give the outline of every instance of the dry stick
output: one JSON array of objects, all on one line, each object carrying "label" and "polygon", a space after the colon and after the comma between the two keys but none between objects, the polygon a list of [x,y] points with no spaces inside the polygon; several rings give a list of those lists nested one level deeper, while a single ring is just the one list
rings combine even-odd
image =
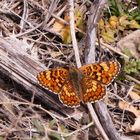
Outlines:
[{"label": "dry stick", "polygon": [[78,68],[81,67],[80,56],[79,55],[79,51],[76,38],[75,33],[75,25],[74,20],[75,22],[74,15],[74,4],[73,0],[69,0],[69,4],[70,6],[69,10],[70,22],[70,30],[72,39],[72,43],[75,55],[76,63]]},{"label": "dry stick", "polygon": [[[88,43],[90,49],[88,50],[90,50],[88,54],[88,57],[86,61],[88,62],[86,63],[90,63],[93,62],[94,64],[95,60],[95,52],[96,38],[96,31],[94,26],[92,29],[91,27],[90,34],[88,31],[88,37],[90,41],[90,43]],[[100,132],[104,138],[105,140],[109,140],[109,139],[104,130],[96,114],[94,109],[93,108],[92,104],[91,103],[87,103],[88,108],[90,113],[93,120],[95,120],[95,123],[98,128],[100,131]],[[96,19],[95,20],[96,22]]]},{"label": "dry stick", "polygon": [[[25,21],[24,22],[28,24],[31,28],[34,28],[34,26],[29,22],[25,20],[13,11],[9,10],[12,14],[14,14],[21,19]],[[55,44],[51,42],[49,38],[45,36],[45,33],[43,33],[38,29],[35,30],[37,31],[43,36],[53,45],[59,50],[59,48],[54,45]],[[0,11],[1,13],[1,9]]]},{"label": "dry stick", "polygon": [[84,130],[88,128],[93,125],[93,122],[89,123],[88,125],[84,125],[82,128],[78,129],[77,130],[72,132],[68,134],[63,135],[64,137],[73,136],[71,135],[75,134],[81,130]]},{"label": "dry stick", "polygon": [[[100,101],[101,102],[97,102],[94,106],[96,110],[97,112],[98,110],[98,114],[101,120],[99,121],[101,122],[103,127],[106,132],[105,134],[108,134],[107,140],[109,136],[109,139],[113,140],[114,139],[119,140],[121,139],[118,134],[117,132],[116,134],[115,127],[114,129],[112,121],[109,115],[107,110],[107,106],[104,104],[106,103],[104,103]],[[95,13],[94,16],[95,17],[91,17],[91,21],[89,25],[90,25],[88,31],[87,38],[86,42],[87,40],[87,46],[89,46],[89,50],[91,54],[94,54],[94,52],[91,52],[95,50],[95,42],[94,45],[90,43],[93,43],[92,38],[94,37],[91,35],[96,35],[95,33],[94,26],[97,24],[100,13],[104,6],[106,1],[104,0],[100,0],[95,6],[91,8],[91,13]],[[89,61],[91,59],[87,59],[87,61],[85,62],[89,63],[93,62],[93,60]],[[91,112],[93,116],[94,115],[92,110],[93,110],[91,107],[90,114]],[[89,108],[91,105],[88,106],[88,107]],[[97,7],[97,8],[95,7],[96,5]],[[89,56],[90,55],[86,56],[89,57]],[[99,124],[100,126],[100,123]]]},{"label": "dry stick", "polygon": [[126,79],[127,78],[133,81],[138,84],[140,84],[140,80],[139,82],[138,80],[134,78],[129,75],[126,75]]},{"label": "dry stick", "polygon": [[23,30],[26,23],[25,24],[24,20],[27,20],[28,14],[28,4],[26,0],[24,0],[23,7],[23,11],[22,18],[25,19],[20,21],[21,33],[22,31]]},{"label": "dry stick", "polygon": [[[74,16],[74,4],[73,0],[69,0],[69,4],[70,8],[69,10],[70,22],[70,28],[72,40],[73,47],[75,55],[75,56],[77,67],[80,67],[81,65],[79,53],[79,51],[76,39],[75,32]],[[101,133],[104,139],[105,140],[109,140],[109,139],[103,129],[94,110],[91,103],[87,103],[88,108],[90,112],[92,119],[97,127]]]},{"label": "dry stick", "polygon": [[[129,59],[129,57],[118,50],[115,50],[114,48],[107,44],[106,44],[102,42],[104,41],[100,40],[102,46],[103,46],[116,53],[124,57],[125,58]],[[97,44],[98,46],[98,43]]]}]

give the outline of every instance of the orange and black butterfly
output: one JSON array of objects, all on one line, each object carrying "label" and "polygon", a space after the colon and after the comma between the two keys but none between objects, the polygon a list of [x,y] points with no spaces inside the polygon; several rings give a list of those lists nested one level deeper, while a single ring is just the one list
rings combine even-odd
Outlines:
[{"label": "orange and black butterfly", "polygon": [[70,69],[62,68],[56,68],[48,70],[41,72],[37,75],[37,78],[40,84],[44,87],[58,95],[60,100],[63,104],[68,106],[73,107],[79,106],[81,101],[84,103],[90,102],[94,102],[103,98],[106,94],[106,86],[111,83],[118,73],[120,69],[120,64],[116,61],[105,61],[107,62],[102,62],[98,63],[85,65],[79,68],[68,68]]}]

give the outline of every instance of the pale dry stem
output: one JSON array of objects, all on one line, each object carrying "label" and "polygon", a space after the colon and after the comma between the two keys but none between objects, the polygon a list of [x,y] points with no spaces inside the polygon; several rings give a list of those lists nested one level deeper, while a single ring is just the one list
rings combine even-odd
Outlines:
[{"label": "pale dry stem", "polygon": [[[79,51],[76,39],[75,32],[74,17],[74,2],[73,0],[69,0],[70,12],[69,11],[70,19],[70,29],[72,38],[72,42],[75,55],[76,63],[77,63],[77,67],[80,67],[81,65],[79,53]],[[96,125],[97,127],[100,131],[105,140],[109,140],[101,125],[95,112],[91,103],[87,103],[88,108],[91,115],[93,121]],[[93,58],[94,56],[94,61],[95,59],[95,55],[93,56],[93,53],[91,53],[92,55]],[[92,36],[93,34],[95,38],[95,33],[93,30],[93,32]],[[92,46],[92,48],[95,48],[95,46]],[[95,42],[91,43],[94,44],[95,44]],[[91,38],[92,40],[93,35]],[[93,49],[94,51],[96,50],[94,49]],[[96,29],[92,29],[94,30]],[[95,54],[95,51],[94,53]]]}]

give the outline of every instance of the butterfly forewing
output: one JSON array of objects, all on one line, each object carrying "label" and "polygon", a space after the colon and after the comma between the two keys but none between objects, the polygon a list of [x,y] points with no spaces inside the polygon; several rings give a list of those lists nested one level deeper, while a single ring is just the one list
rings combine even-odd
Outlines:
[{"label": "butterfly forewing", "polygon": [[39,73],[37,76],[37,78],[39,82],[41,85],[49,90],[50,90],[55,93],[58,94],[62,88],[62,87],[64,84],[64,83],[68,77],[69,73],[67,69],[61,68],[56,68],[58,69],[53,69],[44,71]]},{"label": "butterfly forewing", "polygon": [[94,64],[91,64],[85,65],[79,68],[79,69],[84,75],[93,79],[100,82],[101,83],[106,85],[110,84],[110,83],[118,73],[120,69],[120,64],[116,61],[110,61],[106,62],[102,62]]}]

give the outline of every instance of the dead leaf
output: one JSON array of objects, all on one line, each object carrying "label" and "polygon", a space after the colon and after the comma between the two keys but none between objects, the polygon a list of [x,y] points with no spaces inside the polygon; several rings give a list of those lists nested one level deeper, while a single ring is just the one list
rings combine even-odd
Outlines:
[{"label": "dead leaf", "polygon": [[129,18],[125,15],[124,15],[120,17],[119,18],[119,23],[121,27],[123,27],[124,30],[130,23],[127,18]]},{"label": "dead leaf", "polygon": [[109,23],[113,29],[116,29],[117,28],[119,24],[118,19],[119,18],[115,16],[111,16],[109,20]]},{"label": "dead leaf", "polygon": [[[68,44],[71,43],[72,40],[71,39],[70,29],[69,25],[66,24],[61,21],[57,20],[56,19],[53,25],[52,29],[55,33],[56,31],[58,35],[59,34],[62,39],[64,43]],[[84,14],[85,10],[84,9],[85,7],[84,6],[79,8],[78,6],[74,9],[77,9],[74,14],[75,14],[75,27],[79,29],[83,32],[85,31],[85,27]],[[65,13],[64,17],[63,21],[64,19],[68,24],[70,19],[70,18],[67,13]]]},{"label": "dead leaf", "polygon": [[103,30],[105,25],[105,23],[103,19],[100,19],[98,24],[100,29]]},{"label": "dead leaf", "polygon": [[130,95],[130,97],[134,100],[140,100],[140,97],[138,93],[134,91],[131,91],[129,95]]},{"label": "dead leaf", "polygon": [[139,29],[140,27],[140,26],[137,22],[136,20],[131,20],[130,23],[129,27],[133,29],[136,28],[134,29]]},{"label": "dead leaf", "polygon": [[140,54],[137,50],[139,44],[140,36],[140,30],[137,30],[133,32],[125,37],[119,41],[117,45],[124,54],[125,52],[125,50],[128,49],[129,50],[131,55],[135,58],[137,59],[140,58]]},{"label": "dead leaf", "polygon": [[124,109],[131,112],[135,114],[135,115],[137,118],[140,114],[140,110],[136,109],[134,106],[129,104],[128,102],[120,101],[118,105],[120,109],[124,110]]},{"label": "dead leaf", "polygon": [[115,32],[113,30],[109,29],[106,31],[102,31],[101,35],[102,33],[102,37],[107,43],[111,43],[115,41]]},{"label": "dead leaf", "polygon": [[138,116],[135,120],[135,121],[134,125],[129,126],[128,131],[131,132],[140,132],[140,116]]}]

